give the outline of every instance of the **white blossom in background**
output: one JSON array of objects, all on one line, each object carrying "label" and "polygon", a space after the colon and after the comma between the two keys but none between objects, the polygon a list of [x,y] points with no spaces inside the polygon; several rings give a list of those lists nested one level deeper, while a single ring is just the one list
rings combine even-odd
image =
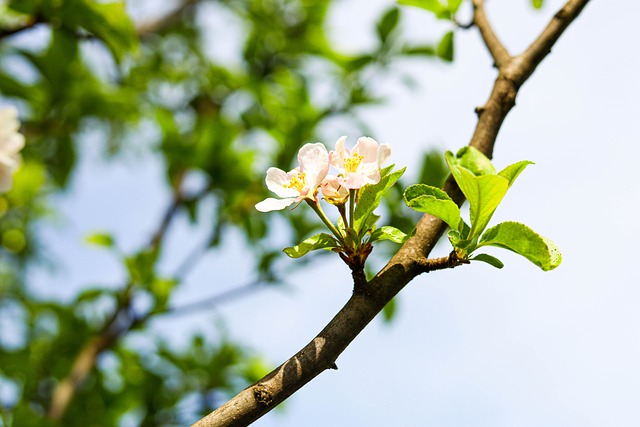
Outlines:
[{"label": "white blossom in background", "polygon": [[6,192],[10,190],[13,182],[12,176],[14,172],[20,164],[21,160],[19,152],[24,146],[25,143],[24,136],[18,132],[20,125],[18,118],[18,110],[14,107],[0,108],[0,192]]}]

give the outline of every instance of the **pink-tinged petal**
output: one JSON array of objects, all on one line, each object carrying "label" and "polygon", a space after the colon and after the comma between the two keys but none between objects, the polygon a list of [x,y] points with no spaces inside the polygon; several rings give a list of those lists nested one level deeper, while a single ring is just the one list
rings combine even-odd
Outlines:
[{"label": "pink-tinged petal", "polygon": [[4,136],[6,137],[0,137],[0,151],[9,154],[13,154],[17,153],[24,148],[25,142],[24,136],[19,133],[13,133],[15,134]]},{"label": "pink-tinged petal", "polygon": [[281,210],[294,203],[297,200],[294,198],[288,198],[282,199],[268,198],[256,204],[255,207],[258,211],[263,212],[268,212],[276,210]]},{"label": "pink-tinged petal", "polygon": [[378,148],[378,144],[373,138],[367,137],[360,137],[357,142],[352,152],[364,156],[362,163],[370,163],[377,162]]},{"label": "pink-tinged petal", "polygon": [[337,141],[335,145],[335,150],[332,150],[331,159],[331,165],[335,167],[336,169],[340,170],[344,170],[344,159],[350,156],[349,150],[344,147],[344,145],[347,139],[347,136],[341,136]]},{"label": "pink-tinged petal", "polygon": [[362,187],[367,184],[365,177],[359,174],[355,173],[349,173],[345,178],[341,178],[341,185],[348,189],[358,189]]},{"label": "pink-tinged petal", "polygon": [[377,155],[377,160],[379,168],[380,167],[390,158],[391,153],[391,149],[389,145],[387,144],[381,144],[379,148]]},{"label": "pink-tinged petal", "polygon": [[272,167],[268,169],[265,181],[268,189],[277,195],[282,198],[291,197],[295,197],[299,195],[299,191],[294,188],[288,188],[292,176],[291,172],[287,173],[278,168]]},{"label": "pink-tinged petal", "polygon": [[315,190],[320,184],[327,174],[330,166],[329,154],[323,143],[308,143],[301,148],[298,154],[298,160],[300,164],[300,171],[305,174],[305,184],[310,192],[314,192]]}]

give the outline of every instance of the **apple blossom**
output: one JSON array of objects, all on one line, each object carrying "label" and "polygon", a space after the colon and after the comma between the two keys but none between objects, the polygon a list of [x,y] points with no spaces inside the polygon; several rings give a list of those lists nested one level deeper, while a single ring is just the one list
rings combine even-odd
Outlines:
[{"label": "apple blossom", "polygon": [[268,169],[265,181],[268,189],[281,198],[268,198],[254,205],[258,211],[265,212],[282,209],[305,199],[313,201],[317,201],[318,188],[326,176],[330,167],[329,155],[323,143],[307,143],[298,151],[298,159],[300,166],[288,172],[272,167]]},{"label": "apple blossom", "polygon": [[339,177],[332,175],[327,175],[320,186],[322,194],[327,202],[334,205],[344,205],[349,197],[349,191],[345,186],[341,185]]},{"label": "apple blossom", "polygon": [[347,149],[344,145],[346,140],[346,136],[342,136],[336,143],[335,149],[330,152],[331,164],[340,171],[339,181],[341,185],[351,190],[359,189],[367,184],[377,184],[380,180],[380,169],[382,165],[390,157],[391,151],[390,147],[386,144],[379,145],[373,138],[367,137],[360,137],[352,150]]},{"label": "apple blossom", "polygon": [[18,167],[21,160],[19,152],[24,146],[24,136],[18,132],[20,125],[18,118],[18,113],[16,107],[8,107],[0,109],[0,192],[5,192],[11,189],[12,183],[12,174]]}]

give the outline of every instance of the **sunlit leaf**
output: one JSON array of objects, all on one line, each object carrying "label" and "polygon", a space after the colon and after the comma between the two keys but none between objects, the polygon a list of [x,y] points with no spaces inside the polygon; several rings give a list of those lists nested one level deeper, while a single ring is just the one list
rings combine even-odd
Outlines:
[{"label": "sunlit leaf", "polygon": [[418,184],[408,187],[405,191],[404,196],[407,206],[417,211],[431,214],[447,223],[453,230],[457,229],[460,219],[460,210],[454,201],[441,189],[424,184]]},{"label": "sunlit leaf", "polygon": [[282,251],[291,258],[299,258],[314,250],[335,248],[339,246],[339,244],[333,236],[325,233],[321,233],[308,238],[294,247],[287,247]]},{"label": "sunlit leaf", "polygon": [[481,236],[478,247],[485,246],[494,246],[504,248],[510,250],[523,256],[545,271],[551,270],[560,265],[562,258],[561,254],[557,246],[550,240],[541,236],[525,225],[517,222],[504,222],[489,229]]}]

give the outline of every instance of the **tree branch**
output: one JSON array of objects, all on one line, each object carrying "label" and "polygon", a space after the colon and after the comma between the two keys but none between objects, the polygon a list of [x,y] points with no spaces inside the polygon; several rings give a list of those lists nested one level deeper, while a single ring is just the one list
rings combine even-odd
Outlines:
[{"label": "tree branch", "polygon": [[[418,223],[416,234],[407,241],[377,276],[363,286],[357,288],[346,304],[317,336],[295,355],[258,382],[242,391],[228,402],[194,424],[193,427],[236,426],[246,426],[268,412],[322,372],[333,367],[337,358],[352,341],[398,292],[419,274],[423,272],[427,257],[447,227],[442,221],[426,214]],[[510,58],[495,44],[496,38],[486,25],[481,32],[499,69],[499,73],[489,100],[478,112],[478,123],[470,143],[491,158],[498,131],[507,114],[515,104],[515,97],[519,88],[535,69],[567,26],[576,18],[589,0],[569,0],[547,28],[521,57]],[[445,189],[456,202],[461,204],[465,198],[450,178],[445,185]],[[480,10],[479,26],[484,26],[481,1],[473,0],[476,7],[476,24],[478,24],[478,10]]]},{"label": "tree branch", "polygon": [[500,68],[511,59],[511,56],[505,47],[498,38],[487,18],[484,8],[484,0],[473,0],[474,13],[473,22],[479,30],[484,42],[488,49],[494,61],[496,67]]}]

